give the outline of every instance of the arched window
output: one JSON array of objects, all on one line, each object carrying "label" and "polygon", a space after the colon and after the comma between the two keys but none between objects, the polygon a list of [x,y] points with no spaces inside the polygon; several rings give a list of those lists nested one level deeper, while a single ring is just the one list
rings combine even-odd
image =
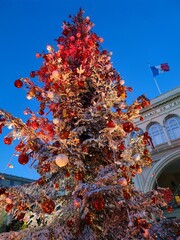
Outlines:
[{"label": "arched window", "polygon": [[165,127],[167,132],[170,139],[173,140],[179,138],[180,138],[180,117],[178,116],[174,116],[176,115],[172,116],[168,118],[167,119],[165,122]]},{"label": "arched window", "polygon": [[167,141],[165,137],[165,135],[161,126],[159,123],[154,123],[148,128],[148,132],[151,137],[153,141],[153,143],[155,146],[163,143]]}]

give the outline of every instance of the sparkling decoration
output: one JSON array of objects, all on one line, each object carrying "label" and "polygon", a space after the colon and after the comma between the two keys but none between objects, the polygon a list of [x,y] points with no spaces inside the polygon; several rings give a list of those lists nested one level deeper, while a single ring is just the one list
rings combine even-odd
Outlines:
[{"label": "sparkling decoration", "polygon": [[134,128],[133,124],[130,122],[127,122],[123,123],[123,130],[128,133],[132,132]]},{"label": "sparkling decoration", "polygon": [[42,210],[46,213],[49,214],[50,214],[54,211],[55,207],[55,205],[54,201],[50,199],[46,199],[41,205]]},{"label": "sparkling decoration", "polygon": [[61,154],[57,155],[55,159],[55,163],[60,167],[63,167],[67,165],[69,161],[68,156],[65,154]]},{"label": "sparkling decoration", "polygon": [[20,154],[18,158],[18,162],[23,165],[27,164],[29,160],[29,156],[26,154]]}]

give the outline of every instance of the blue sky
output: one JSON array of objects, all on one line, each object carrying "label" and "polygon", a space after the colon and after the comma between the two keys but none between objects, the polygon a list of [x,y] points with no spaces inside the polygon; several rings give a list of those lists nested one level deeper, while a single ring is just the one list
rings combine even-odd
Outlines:
[{"label": "blue sky", "polygon": [[[98,0],[53,0],[49,1],[45,0],[1,0],[0,13],[0,46],[1,50],[0,59],[0,80],[1,84],[0,91],[0,108],[5,109],[14,115],[24,119],[23,111],[27,107],[35,106],[36,100],[27,101],[25,90],[15,88],[13,84],[16,79],[29,76],[30,71],[38,69],[41,64],[41,59],[35,59],[36,52],[41,52],[46,49],[46,45],[49,44],[56,46],[54,39],[60,35],[63,20],[69,21],[68,14],[75,15],[81,6],[85,11],[85,16],[89,16],[91,21],[95,23],[94,31],[100,36],[104,38],[103,48],[113,52],[112,59],[113,64],[116,69],[125,80],[127,86],[133,87],[133,92],[127,96],[130,101],[145,93],[150,100],[159,94],[153,79],[148,63],[152,65],[158,65],[165,62],[169,63],[170,71],[159,75],[156,79],[163,94],[164,93],[180,85],[180,2],[179,0]],[[8,132],[4,130],[2,135],[0,135],[0,172],[31,178],[37,178],[38,176],[30,166],[22,166],[17,163],[17,157],[13,156],[15,143],[11,146],[7,146],[3,144],[3,137]],[[14,168],[12,169],[5,167],[10,160]]]}]

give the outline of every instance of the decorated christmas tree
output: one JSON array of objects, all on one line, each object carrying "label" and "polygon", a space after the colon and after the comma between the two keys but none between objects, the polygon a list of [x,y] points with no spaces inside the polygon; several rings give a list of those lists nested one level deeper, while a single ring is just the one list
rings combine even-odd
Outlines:
[{"label": "decorated christmas tree", "polygon": [[[158,235],[163,237],[172,236],[177,232],[178,224],[169,224],[168,220],[164,220],[163,213],[160,208],[167,205],[163,199],[163,195],[154,190],[146,194],[140,192],[134,187],[133,178],[142,172],[142,168],[151,166],[152,160],[148,149],[153,143],[147,132],[141,133],[136,125],[134,119],[141,118],[140,111],[151,103],[143,94],[129,106],[126,101],[128,92],[132,91],[132,87],[126,87],[120,75],[112,66],[110,53],[100,47],[103,40],[90,29],[94,26],[89,17],[84,17],[81,9],[76,16],[70,19],[70,23],[64,21],[62,34],[57,40],[57,50],[48,44],[47,52],[37,53],[35,57],[43,59],[43,63],[39,70],[32,71],[29,78],[19,78],[14,83],[16,88],[26,88],[28,99],[36,98],[39,103],[37,112],[27,109],[23,112],[29,117],[26,123],[3,110],[0,110],[0,132],[5,126],[11,128],[11,132],[4,138],[4,143],[10,145],[13,140],[20,140],[15,149],[19,164],[25,165],[30,161],[41,176],[35,183],[0,189],[0,210],[8,213],[12,221],[18,221],[19,231],[4,232],[0,235],[0,239],[31,239],[88,240],[105,239],[109,240],[124,239],[156,239]],[[163,229],[162,225],[166,223],[166,230]]]}]

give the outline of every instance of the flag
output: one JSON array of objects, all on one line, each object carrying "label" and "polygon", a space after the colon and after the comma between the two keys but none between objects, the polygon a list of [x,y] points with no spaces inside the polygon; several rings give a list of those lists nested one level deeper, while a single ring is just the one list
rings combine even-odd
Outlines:
[{"label": "flag", "polygon": [[161,73],[166,72],[170,70],[169,65],[166,63],[162,64],[161,64],[157,66],[152,66],[150,67],[152,71],[154,77],[155,77]]}]

